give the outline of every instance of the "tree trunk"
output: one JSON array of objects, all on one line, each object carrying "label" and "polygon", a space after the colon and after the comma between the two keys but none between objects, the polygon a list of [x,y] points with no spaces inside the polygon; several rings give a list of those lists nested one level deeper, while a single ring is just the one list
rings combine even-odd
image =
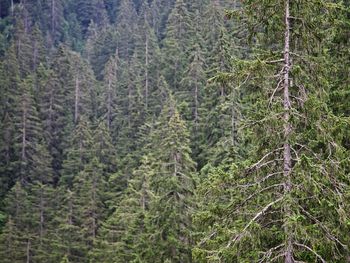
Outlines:
[{"label": "tree trunk", "polygon": [[108,90],[107,113],[107,125],[109,131],[111,126],[112,112],[112,85],[111,76],[109,76],[108,79]]},{"label": "tree trunk", "polygon": [[29,239],[27,241],[26,257],[26,263],[30,263],[30,255],[31,243]]},{"label": "tree trunk", "polygon": [[198,82],[196,79],[195,88],[195,92],[194,97],[195,101],[194,118],[195,130],[196,134],[198,130],[199,116],[199,93]]},{"label": "tree trunk", "polygon": [[148,109],[148,105],[149,87],[149,71],[148,73],[149,67],[149,40],[147,34],[146,36],[146,55],[145,53],[146,58],[146,62],[145,79],[145,106],[146,110]]},{"label": "tree trunk", "polygon": [[[291,160],[291,148],[289,140],[291,131],[290,116],[290,111],[291,107],[289,86],[290,88],[289,76],[291,64],[290,63],[290,4],[289,0],[285,0],[285,32],[284,55],[284,74],[283,79],[284,97],[283,101],[284,111],[284,141],[283,168],[283,172],[285,180],[284,185],[284,196],[288,199],[292,189],[291,178],[292,161]],[[285,230],[286,240],[285,263],[294,263],[293,252],[293,241],[292,230],[287,221],[291,217],[292,213],[289,202],[287,201],[284,206],[285,220]]]},{"label": "tree trunk", "polygon": [[40,247],[42,244],[43,235],[44,225],[44,197],[43,188],[42,190],[43,185],[39,186],[41,187],[40,192],[40,208],[39,206],[40,212],[40,237],[39,235],[40,241]]},{"label": "tree trunk", "polygon": [[14,2],[15,1],[11,0],[11,16],[15,15],[14,14]]},{"label": "tree trunk", "polygon": [[74,115],[74,119],[75,123],[77,123],[79,116],[79,105],[80,93],[79,80],[78,76],[76,76],[75,83],[75,102]]},{"label": "tree trunk", "polygon": [[54,37],[55,27],[55,0],[52,0],[51,5],[51,29],[52,37]]}]

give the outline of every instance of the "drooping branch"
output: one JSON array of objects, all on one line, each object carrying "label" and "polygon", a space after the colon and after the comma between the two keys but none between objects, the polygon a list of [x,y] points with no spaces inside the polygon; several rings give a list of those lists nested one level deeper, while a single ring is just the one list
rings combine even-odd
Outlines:
[{"label": "drooping branch", "polygon": [[267,205],[252,218],[240,233],[230,240],[226,247],[227,248],[232,247],[230,246],[235,245],[235,243],[240,241],[241,238],[245,235],[247,231],[254,222],[255,222],[263,215],[273,206],[279,202],[281,202],[282,201],[284,197],[281,197],[276,200],[272,202]]},{"label": "drooping branch", "polygon": [[294,245],[304,248],[308,250],[314,254],[322,263],[326,263],[326,261],[314,250],[308,246],[304,244],[299,244],[301,243],[294,242]]}]

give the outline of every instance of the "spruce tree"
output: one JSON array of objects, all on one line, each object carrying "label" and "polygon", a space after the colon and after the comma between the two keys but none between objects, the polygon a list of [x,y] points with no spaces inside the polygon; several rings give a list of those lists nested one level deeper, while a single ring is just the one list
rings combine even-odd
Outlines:
[{"label": "spruce tree", "polygon": [[91,125],[85,117],[81,117],[79,121],[73,131],[73,135],[72,140],[69,146],[66,150],[65,155],[65,159],[63,162],[61,174],[61,181],[60,183],[62,186],[72,187],[74,178],[84,169],[85,165],[91,161],[92,157],[92,148],[93,142],[90,125]]},{"label": "spruce tree", "polygon": [[186,4],[183,0],[177,0],[174,7],[170,13],[167,25],[166,36],[163,42],[163,53],[164,75],[169,83],[172,83],[175,90],[179,89],[179,85],[185,71],[185,67],[188,62],[188,51],[190,42],[191,30],[191,17],[190,13]]},{"label": "spruce tree", "polygon": [[171,96],[165,105],[159,118],[159,128],[155,130],[153,146],[157,145],[157,149],[153,148],[155,161],[154,175],[150,178],[150,187],[152,195],[149,202],[149,211],[147,219],[148,223],[148,233],[151,239],[152,250],[146,255],[148,260],[156,260],[156,262],[191,262],[191,247],[192,243],[191,234],[191,211],[193,207],[192,197],[194,186],[194,179],[193,175],[195,164],[190,156],[191,152],[189,145],[189,135],[185,123],[181,118],[176,108],[175,103]]},{"label": "spruce tree", "polygon": [[[342,233],[348,232],[348,217],[344,213],[348,204],[349,182],[346,170],[347,162],[345,150],[334,133],[342,129],[347,125],[344,119],[334,116],[327,106],[329,87],[329,80],[325,72],[329,62],[329,53],[323,49],[327,44],[326,29],[333,25],[332,17],[340,6],[340,2],[331,7],[317,1],[309,1],[301,6],[297,2],[287,0],[276,2],[277,7],[271,8],[270,2],[247,1],[242,5],[242,10],[230,13],[230,16],[238,16],[251,31],[257,48],[249,60],[237,62],[234,69],[235,74],[226,74],[226,79],[245,87],[251,104],[247,112],[246,131],[251,149],[247,160],[235,163],[228,169],[224,167],[214,169],[200,187],[201,198],[207,200],[196,217],[201,238],[195,251],[195,258],[200,262],[216,261],[261,262],[282,261],[288,263],[300,261],[343,262],[348,258],[348,237]],[[255,26],[261,22],[267,31],[261,31]],[[329,13],[323,17],[318,16],[324,9]]]}]

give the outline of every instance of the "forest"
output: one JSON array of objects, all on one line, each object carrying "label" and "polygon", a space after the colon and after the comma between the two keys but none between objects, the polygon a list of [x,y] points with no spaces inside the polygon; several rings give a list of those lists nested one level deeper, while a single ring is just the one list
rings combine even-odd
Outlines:
[{"label": "forest", "polygon": [[0,263],[303,263],[350,263],[350,0],[0,0]]}]

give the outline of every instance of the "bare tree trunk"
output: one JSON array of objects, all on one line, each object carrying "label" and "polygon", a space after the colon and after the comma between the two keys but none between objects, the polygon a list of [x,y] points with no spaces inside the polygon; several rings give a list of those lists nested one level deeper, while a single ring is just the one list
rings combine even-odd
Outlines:
[{"label": "bare tree trunk", "polygon": [[11,16],[15,15],[14,14],[14,2],[15,1],[11,0]]},{"label": "bare tree trunk", "polygon": [[21,160],[22,162],[26,161],[26,152],[27,128],[27,106],[25,102],[24,101],[23,106],[22,121],[22,143]]},{"label": "bare tree trunk", "polygon": [[[291,178],[292,161],[291,160],[291,148],[289,140],[291,131],[290,116],[290,111],[291,107],[289,86],[290,88],[289,75],[291,66],[290,59],[290,0],[285,0],[285,33],[284,56],[284,74],[283,78],[284,84],[283,83],[284,93],[283,105],[284,107],[284,143],[283,166],[284,171],[283,172],[285,180],[284,185],[284,195],[288,197],[290,194],[292,189]],[[286,246],[285,257],[285,263],[294,263],[293,252],[293,241],[292,230],[289,225],[285,223],[285,232],[287,240]],[[289,204],[286,202],[284,209],[286,219],[291,218],[292,212]]]},{"label": "bare tree trunk", "polygon": [[[232,100],[231,116],[231,143],[232,145],[230,146],[235,146],[236,138],[236,119],[235,112],[234,103]],[[233,101],[233,98],[232,99]]]},{"label": "bare tree trunk", "polygon": [[[40,247],[42,244],[44,224],[44,203],[43,190],[41,187],[40,191],[40,237],[39,235],[40,239]],[[41,185],[42,188],[43,186]]]},{"label": "bare tree trunk", "polygon": [[195,125],[195,129],[196,133],[198,131],[199,115],[199,96],[198,92],[199,93],[198,83],[196,80],[195,87],[195,92],[194,97],[195,101],[194,118]]},{"label": "bare tree trunk", "polygon": [[29,239],[27,241],[26,257],[26,263],[30,263],[30,253],[31,243]]},{"label": "bare tree trunk", "polygon": [[96,237],[97,227],[97,211],[96,213],[97,205],[96,207],[97,200],[96,202],[97,197],[96,193],[97,185],[96,178],[94,175],[93,183],[92,196],[92,200],[93,214],[92,212],[93,220],[93,226],[92,236],[94,241]]},{"label": "bare tree trunk", "polygon": [[52,0],[51,5],[51,29],[52,37],[54,37],[55,27],[56,27],[55,24],[55,0]]},{"label": "bare tree trunk", "polygon": [[110,131],[111,122],[112,108],[112,89],[111,76],[109,76],[108,79],[108,90],[107,113],[107,126]]},{"label": "bare tree trunk", "polygon": [[149,87],[149,68],[149,42],[148,35],[146,35],[146,52],[145,57],[146,55],[146,63],[145,80],[145,106],[146,110],[148,109],[148,105]]},{"label": "bare tree trunk", "polygon": [[75,123],[77,123],[79,116],[79,105],[80,93],[79,80],[78,76],[76,76],[75,83],[75,104],[74,115],[74,119]]}]

